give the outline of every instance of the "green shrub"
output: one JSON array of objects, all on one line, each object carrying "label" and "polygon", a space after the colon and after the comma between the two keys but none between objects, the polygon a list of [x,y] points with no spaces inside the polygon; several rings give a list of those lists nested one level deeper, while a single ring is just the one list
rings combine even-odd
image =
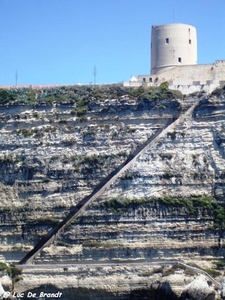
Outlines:
[{"label": "green shrub", "polygon": [[143,89],[145,88],[141,86],[137,88],[132,88],[130,91],[130,96],[135,97],[135,98],[142,97],[143,93],[144,95],[146,91],[146,89]]},{"label": "green shrub", "polygon": [[203,271],[207,272],[210,276],[215,277],[221,276],[221,273],[216,270],[212,269],[203,269]]},{"label": "green shrub", "polygon": [[1,89],[0,90],[0,104],[4,104],[8,102],[9,100],[9,95],[7,90]]},{"label": "green shrub", "polygon": [[37,90],[29,89],[27,93],[27,98],[29,102],[34,102],[35,101],[37,96],[38,96],[38,91]]},{"label": "green shrub", "polygon": [[5,270],[10,277],[15,281],[13,282],[17,282],[23,278],[20,275],[22,274],[22,270],[18,268],[15,265],[11,264],[13,265],[8,265],[2,262],[0,262],[0,271],[4,271]]},{"label": "green shrub", "polygon": [[118,243],[101,242],[96,241],[85,241],[82,245],[84,246],[82,247],[97,248],[112,248],[118,247],[122,246]]},{"label": "green shrub", "polygon": [[74,115],[73,116],[77,114],[77,109],[76,108],[72,108],[70,113],[72,114],[70,115]]},{"label": "green shrub", "polygon": [[207,209],[212,210],[214,211],[215,207],[217,204],[216,200],[206,197],[201,196],[198,196],[194,197],[185,198],[167,197],[158,199],[161,203],[168,206],[168,205],[177,206],[186,206],[190,214],[191,213],[192,214],[196,212],[198,208],[203,208]]},{"label": "green shrub", "polygon": [[105,205],[108,209],[118,211],[116,210],[120,209],[124,208],[124,204],[119,201],[115,198],[114,198],[110,200],[106,202],[105,201]]},{"label": "green shrub", "polygon": [[11,207],[5,207],[1,208],[3,212],[7,212],[11,211]]},{"label": "green shrub", "polygon": [[44,136],[44,134],[42,130],[36,130],[38,129],[34,130],[35,136],[34,134],[34,138],[40,139],[40,138]]},{"label": "green shrub", "polygon": [[215,203],[214,210],[214,229],[220,229],[224,230],[225,228],[225,208],[221,206],[217,203],[216,205]]},{"label": "green shrub", "polygon": [[18,130],[18,133],[20,133],[25,137],[30,137],[33,133],[31,129],[23,128],[25,129],[22,129]]},{"label": "green shrub", "polygon": [[13,94],[11,90],[7,90],[3,89],[0,88],[0,105],[3,105],[11,102],[15,100],[16,99],[16,95],[14,93]]},{"label": "green shrub", "polygon": [[214,261],[213,263],[216,267],[217,269],[222,270],[225,268],[225,261]]},{"label": "green shrub", "polygon": [[120,212],[126,211],[131,207],[137,207],[137,206],[151,202],[155,201],[154,200],[150,198],[148,199],[131,199],[127,198],[119,200],[115,198],[113,198],[108,201],[104,202],[104,206],[108,208],[108,209],[113,211]]},{"label": "green shrub", "polygon": [[[188,198],[170,197],[159,198],[155,199],[151,198],[135,199],[128,199],[130,198],[121,199],[113,198],[108,201],[104,202],[104,206],[108,209],[117,212],[122,212],[126,211],[131,207],[138,207],[138,206],[153,202],[157,202],[163,205],[167,206],[186,207],[189,214],[194,214],[200,209],[206,209],[214,213],[214,224],[215,224],[213,229],[222,228],[221,226],[224,224],[225,216],[223,215],[224,209],[219,205],[215,199],[202,196],[193,196]],[[169,177],[174,175],[169,173],[165,175]]]},{"label": "green shrub", "polygon": [[184,96],[183,95],[180,91],[176,90],[169,90],[171,91],[173,95],[173,99],[183,99]]},{"label": "green shrub", "polygon": [[169,83],[167,82],[162,82],[159,87],[161,92],[164,93],[166,93],[168,91]]},{"label": "green shrub", "polygon": [[30,220],[28,222],[29,224],[38,225],[54,225],[58,223],[58,220],[52,217],[41,217],[36,219]]},{"label": "green shrub", "polygon": [[8,267],[9,269],[8,265],[2,262],[0,262],[0,271],[2,271],[6,270],[8,273]]},{"label": "green shrub", "polygon": [[85,115],[79,115],[77,119],[77,121],[82,122],[87,121],[87,119]]},{"label": "green shrub", "polygon": [[45,96],[44,100],[47,104],[51,104],[56,101],[56,100],[55,96],[51,95],[46,97]]},{"label": "green shrub", "polygon": [[86,101],[83,99],[79,99],[77,103],[76,110],[78,116],[84,115],[87,111]]}]

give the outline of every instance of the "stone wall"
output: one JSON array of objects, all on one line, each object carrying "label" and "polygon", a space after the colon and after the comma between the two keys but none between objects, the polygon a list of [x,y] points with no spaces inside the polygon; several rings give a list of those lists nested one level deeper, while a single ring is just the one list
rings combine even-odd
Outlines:
[{"label": "stone wall", "polygon": [[138,86],[142,85],[151,86],[159,86],[161,83],[166,81],[169,82],[169,87],[172,89],[178,90],[185,94],[190,94],[194,92],[198,92],[203,91],[210,93],[217,87],[225,85],[225,60],[217,61],[213,64],[197,65],[179,66],[163,68],[153,75],[140,75],[137,77],[137,81],[124,82],[124,86]]}]

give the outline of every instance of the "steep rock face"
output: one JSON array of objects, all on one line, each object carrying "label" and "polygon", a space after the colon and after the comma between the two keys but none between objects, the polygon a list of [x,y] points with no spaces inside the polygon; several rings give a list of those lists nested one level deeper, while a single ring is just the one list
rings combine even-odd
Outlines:
[{"label": "steep rock face", "polygon": [[[212,282],[202,275],[188,274],[187,270],[182,270],[178,268],[173,270],[171,267],[159,266],[140,266],[136,265],[130,266],[120,266],[116,265],[108,266],[92,266],[88,265],[84,266],[73,266],[69,265],[66,269],[59,266],[54,269],[46,269],[45,272],[36,266],[32,268],[24,270],[23,275],[23,280],[16,284],[17,292],[20,293],[25,291],[25,296],[29,293],[36,293],[37,297],[43,293],[61,293],[60,299],[64,300],[73,299],[83,300],[94,299],[121,300],[140,300],[145,299],[158,300],[181,300],[188,299],[192,300],[209,299],[213,300],[220,299],[219,293]],[[37,285],[35,281],[38,281],[38,287]]]},{"label": "steep rock face", "polygon": [[[224,155],[225,137],[224,116],[225,110],[224,99],[215,97],[208,98],[204,95],[200,95],[201,101],[191,117],[187,118],[164,136],[143,154],[130,169],[77,219],[61,233],[53,245],[45,248],[37,258],[37,262],[66,262],[78,260],[121,260],[146,259],[175,259],[223,256],[223,208],[225,172]],[[84,108],[77,108],[78,103],[56,104],[52,106],[39,103],[38,106],[15,106],[1,107],[0,142],[0,223],[1,258],[11,261],[20,260],[30,248],[58,222],[68,214],[70,207],[76,205],[82,198],[90,193],[97,183],[127,158],[131,152],[181,111],[181,107],[185,107],[198,100],[197,95],[183,100],[149,100],[144,97],[135,98],[128,94],[106,99],[90,98]],[[124,289],[124,297],[130,294],[133,299],[137,299],[137,293],[130,288],[135,283],[128,277]],[[18,287],[22,291],[36,288],[29,275],[24,282],[20,281]],[[43,284],[52,284],[54,289],[59,286],[70,292],[72,291],[66,282],[58,284],[45,277]],[[103,295],[105,300],[111,282],[110,278],[103,291],[99,288],[96,295]],[[169,291],[168,287],[161,281],[155,285],[163,291]],[[121,299],[121,289],[117,289],[117,298],[108,299]],[[137,280],[135,288],[140,291],[141,281]],[[117,287],[119,272],[115,277]],[[149,285],[144,285],[143,290],[148,289]],[[90,285],[85,292],[90,293]],[[156,293],[154,288],[150,293]]]},{"label": "steep rock face", "polygon": [[77,104],[59,104],[51,106],[15,106],[1,107],[1,132],[0,139],[1,145],[0,168],[1,220],[5,230],[1,230],[0,237],[3,245],[19,248],[21,246],[31,246],[57,222],[63,218],[68,212],[70,207],[74,205],[85,196],[90,193],[97,183],[128,157],[130,153],[170,119],[180,111],[180,103],[175,100],[151,100],[132,98],[125,94],[116,99],[109,99],[104,101],[90,98],[85,106],[85,116],[77,108]]},{"label": "steep rock face", "polygon": [[[191,255],[223,255],[224,251],[222,247],[223,231],[215,230],[221,221],[223,209],[218,213],[217,203],[223,206],[224,190],[224,172],[225,168],[223,152],[224,112],[223,99],[212,98],[208,100],[203,99],[195,111],[192,118],[188,118],[165,136],[154,146],[145,152],[137,161],[135,165],[131,168],[99,199],[89,207],[83,215],[61,234],[59,243],[68,247],[74,245],[83,244],[83,249],[75,258],[111,259],[114,257],[131,258],[183,257]],[[214,110],[213,117],[208,119],[208,113]],[[48,257],[50,252],[43,252],[43,257]],[[218,202],[210,202],[210,198],[215,198]],[[73,259],[73,254],[69,253],[68,259]],[[218,135],[221,140],[218,145]]]}]

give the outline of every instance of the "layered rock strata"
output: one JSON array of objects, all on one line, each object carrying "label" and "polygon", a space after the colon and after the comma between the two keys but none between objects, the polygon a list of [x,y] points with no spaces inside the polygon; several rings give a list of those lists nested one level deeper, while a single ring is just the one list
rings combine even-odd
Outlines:
[{"label": "layered rock strata", "polygon": [[[78,102],[48,105],[44,103],[20,106],[1,106],[0,143],[0,188],[1,204],[0,220],[1,258],[10,261],[18,261],[54,226],[67,215],[71,208],[92,191],[98,182],[124,161],[134,149],[162,127],[185,107],[201,99],[192,116],[187,118],[164,136],[143,154],[129,170],[95,202],[87,208],[83,215],[73,221],[50,247],[46,247],[35,261],[41,263],[85,261],[110,261],[142,259],[146,260],[177,259],[203,259],[208,260],[223,257],[223,209],[225,170],[224,157],[225,133],[224,121],[225,103],[223,97],[210,97],[203,94],[189,97],[182,100],[150,100],[143,97],[135,98],[127,91],[107,99],[89,98],[85,105],[85,113],[77,109]],[[26,283],[30,277],[25,272],[23,276],[27,279],[16,287],[22,291],[36,288]],[[130,285],[126,283],[124,292],[119,289],[116,293],[129,293]],[[58,283],[46,279],[46,283],[58,287]]]}]

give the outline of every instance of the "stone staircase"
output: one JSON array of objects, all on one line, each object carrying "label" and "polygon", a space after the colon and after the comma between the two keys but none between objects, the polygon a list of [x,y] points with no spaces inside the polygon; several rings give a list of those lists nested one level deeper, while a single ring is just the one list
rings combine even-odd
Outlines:
[{"label": "stone staircase", "polygon": [[157,130],[155,134],[154,134],[141,145],[130,155],[126,161],[122,163],[119,167],[115,168],[111,173],[98,184],[91,194],[87,196],[79,202],[76,206],[71,208],[70,212],[64,219],[48,232],[46,236],[41,239],[31,251],[27,253],[25,257],[18,264],[27,264],[32,263],[33,259],[38,255],[45,246],[47,246],[53,242],[63,230],[67,226],[69,225],[72,220],[80,215],[85,209],[89,204],[95,200],[105,192],[121,175],[124,172],[132,166],[140,155],[144,153],[147,149],[155,143],[163,136],[175,126],[183,122],[185,118],[190,118],[194,109],[198,104],[199,100],[186,103],[185,110],[183,107],[182,113],[170,119],[164,127]]},{"label": "stone staircase", "polygon": [[199,103],[199,100],[195,97],[191,98],[190,98],[182,100],[181,103],[182,107],[182,111],[185,112],[192,106],[196,103]]}]

